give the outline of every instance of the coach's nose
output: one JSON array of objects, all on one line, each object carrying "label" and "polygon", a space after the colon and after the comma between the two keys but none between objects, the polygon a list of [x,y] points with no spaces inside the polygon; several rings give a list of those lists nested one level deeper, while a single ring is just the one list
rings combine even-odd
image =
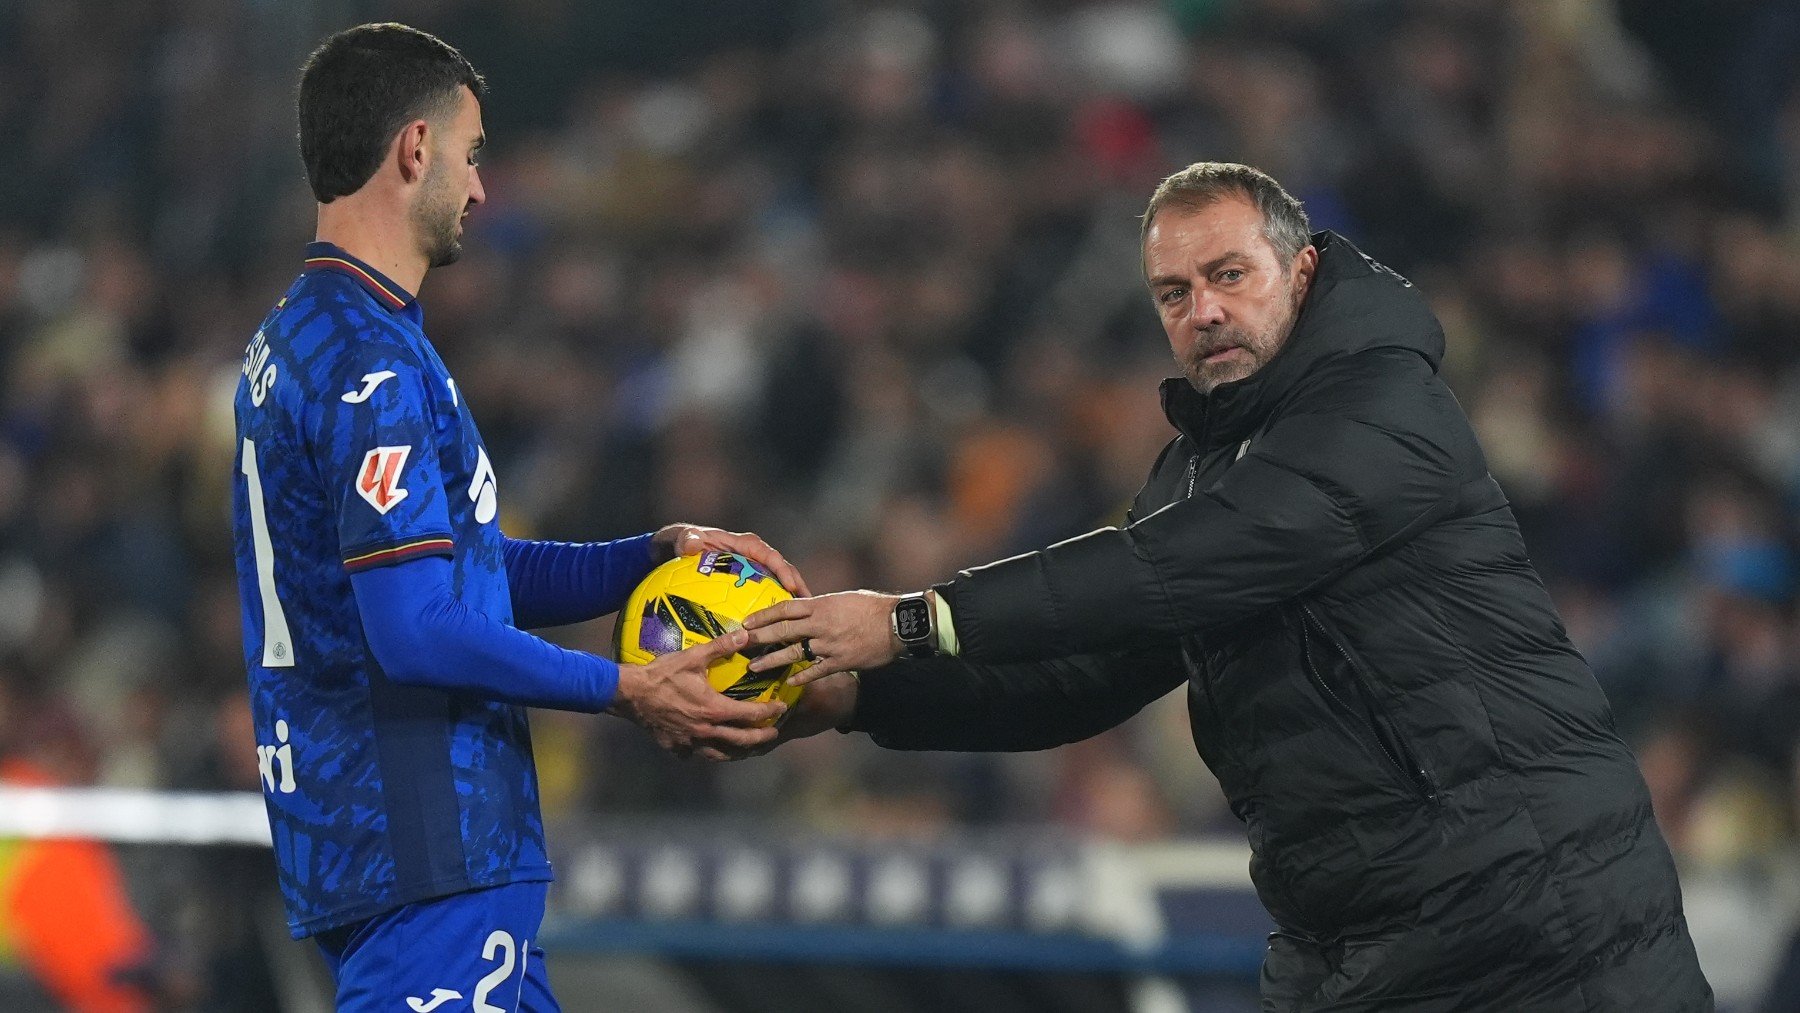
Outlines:
[{"label": "coach's nose", "polygon": [[1225,323],[1227,318],[1222,301],[1209,286],[1196,289],[1193,295],[1190,324],[1195,332],[1207,330]]}]

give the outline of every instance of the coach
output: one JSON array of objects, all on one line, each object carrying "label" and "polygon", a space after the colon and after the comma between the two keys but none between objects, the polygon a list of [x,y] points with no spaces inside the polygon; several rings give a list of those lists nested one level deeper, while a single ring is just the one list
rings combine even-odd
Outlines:
[{"label": "coach", "polygon": [[1634,758],[1615,732],[1607,701],[1559,622],[1463,412],[1438,374],[1443,334],[1416,288],[1330,231],[1311,236],[1303,210],[1273,179],[1247,166],[1201,162],[1158,187],[1144,215],[1143,270],[1182,375],[1162,385],[1163,408],[1179,435],[1162,451],[1123,528],[1109,528],[973,570],[922,595],[839,594],[792,601],[751,618],[756,643],[783,644],[759,668],[815,656],[815,688],[790,722],[790,737],[840,725],[897,749],[1023,750],[1080,740],[1115,725],[1185,678],[1195,742],[1248,831],[1255,888],[1276,922],[1263,968],[1264,1010],[1690,1011],[1713,1008],[1684,920],[1676,873]]}]

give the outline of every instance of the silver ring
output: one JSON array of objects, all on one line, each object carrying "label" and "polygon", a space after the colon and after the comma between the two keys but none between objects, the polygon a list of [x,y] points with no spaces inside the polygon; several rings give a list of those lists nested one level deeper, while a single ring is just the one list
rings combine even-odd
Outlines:
[{"label": "silver ring", "polygon": [[818,658],[813,651],[810,638],[803,638],[800,644],[803,659],[810,663],[817,662]]}]

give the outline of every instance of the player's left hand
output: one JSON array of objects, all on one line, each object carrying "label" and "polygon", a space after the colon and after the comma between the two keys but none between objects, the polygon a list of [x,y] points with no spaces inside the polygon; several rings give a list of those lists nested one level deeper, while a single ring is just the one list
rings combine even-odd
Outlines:
[{"label": "player's left hand", "polygon": [[730,552],[751,560],[770,574],[789,592],[798,597],[808,597],[811,593],[799,571],[779,552],[758,535],[748,532],[731,532],[716,528],[683,523],[676,523],[660,528],[651,539],[653,561],[659,563],[681,556],[696,555],[707,550]]},{"label": "player's left hand", "polygon": [[751,633],[750,646],[789,645],[754,658],[749,666],[752,671],[766,671],[806,660],[808,650],[817,663],[789,677],[790,684],[803,685],[835,673],[878,667],[890,663],[900,654],[902,646],[892,632],[891,617],[899,596],[866,591],[850,591],[777,603],[746,618],[743,627]]}]

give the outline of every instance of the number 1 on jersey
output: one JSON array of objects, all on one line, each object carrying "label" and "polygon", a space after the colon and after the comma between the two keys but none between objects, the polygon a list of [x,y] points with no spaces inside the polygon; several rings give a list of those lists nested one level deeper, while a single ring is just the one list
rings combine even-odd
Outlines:
[{"label": "number 1 on jersey", "polygon": [[289,628],[283,608],[277,596],[273,571],[274,556],[265,510],[264,496],[253,441],[247,438],[243,440],[242,474],[246,477],[256,573],[262,609],[264,642],[261,663],[265,668],[294,667],[294,655]]}]

